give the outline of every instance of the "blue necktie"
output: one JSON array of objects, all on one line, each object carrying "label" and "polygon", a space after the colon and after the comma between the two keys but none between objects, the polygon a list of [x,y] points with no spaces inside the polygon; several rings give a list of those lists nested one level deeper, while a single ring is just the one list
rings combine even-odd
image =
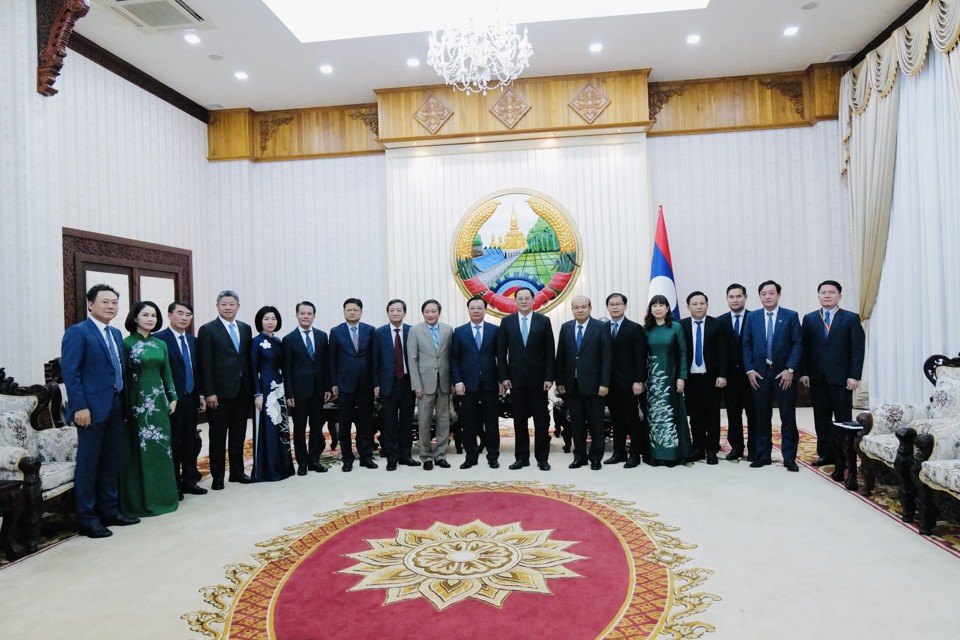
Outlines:
[{"label": "blue necktie", "polygon": [[695,343],[695,364],[699,367],[703,365],[702,336],[702,327],[703,321],[696,321],[697,327]]},{"label": "blue necktie", "polygon": [[181,354],[185,365],[185,390],[187,394],[192,393],[194,386],[194,376],[192,368],[192,363],[190,359],[189,350],[185,336],[184,334],[179,337]]},{"label": "blue necktie", "polygon": [[238,336],[235,325],[234,323],[229,323],[229,331],[231,339],[234,345],[236,351],[239,353],[240,349],[240,345]]},{"label": "blue necktie", "polygon": [[109,327],[105,327],[106,339],[115,373],[115,390],[120,392],[123,388],[122,365],[120,361],[114,339],[110,331]]},{"label": "blue necktie", "polygon": [[352,325],[351,330],[351,336],[352,342],[356,352],[359,353],[359,346],[358,327]]},{"label": "blue necktie", "polygon": [[480,349],[482,344],[481,327],[479,326],[475,326],[475,339],[478,349]]},{"label": "blue necktie", "polygon": [[577,350],[579,351],[582,343],[583,331],[583,325],[578,325],[576,339]]},{"label": "blue necktie", "polygon": [[618,331],[618,322],[613,322],[612,325],[612,338],[616,338]]},{"label": "blue necktie", "polygon": [[439,352],[440,345],[439,326],[435,325],[436,326],[430,327],[431,331],[434,345],[437,352]]},{"label": "blue necktie", "polygon": [[524,346],[526,346],[528,337],[528,332],[527,317],[521,317],[521,331],[522,339]]},{"label": "blue necktie", "polygon": [[774,333],[773,316],[774,316],[773,312],[767,312],[766,342],[766,361],[772,363],[773,359],[773,339]]},{"label": "blue necktie", "polygon": [[831,317],[830,319],[831,312],[826,310],[824,317],[824,338],[829,337],[830,328],[831,322]]},{"label": "blue necktie", "polygon": [[739,314],[735,316],[734,330],[737,336],[739,337],[740,333],[740,321],[741,317]]},{"label": "blue necktie", "polygon": [[315,352],[311,337],[309,331],[304,331],[304,334],[307,352],[311,360],[314,360]]}]

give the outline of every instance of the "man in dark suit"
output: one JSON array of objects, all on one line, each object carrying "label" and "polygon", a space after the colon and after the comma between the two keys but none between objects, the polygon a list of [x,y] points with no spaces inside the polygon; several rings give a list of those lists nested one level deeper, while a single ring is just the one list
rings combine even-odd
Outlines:
[{"label": "man in dark suit", "polygon": [[[312,327],[315,317],[315,305],[307,300],[296,304],[298,328],[287,334],[282,341],[284,352],[284,388],[287,406],[292,410],[294,448],[300,476],[306,475],[308,469],[318,472],[327,472],[326,468],[320,464],[320,457],[325,447],[323,432],[323,406],[330,398],[328,347],[327,333]],[[310,428],[309,451],[307,446],[306,435],[308,424]]]},{"label": "man in dark suit", "polygon": [[252,331],[249,325],[236,320],[239,304],[239,295],[231,290],[223,290],[217,296],[217,318],[201,326],[198,333],[198,341],[201,387],[204,391],[210,430],[209,457],[213,490],[224,489],[225,461],[228,449],[230,470],[229,481],[246,484],[253,481],[245,474],[243,450],[253,398],[252,372],[250,354]]},{"label": "man in dark suit", "polygon": [[720,390],[726,387],[728,373],[727,352],[728,336],[718,320],[708,315],[708,298],[702,291],[694,291],[687,296],[686,301],[690,317],[680,320],[687,344],[688,377],[684,391],[692,436],[692,450],[689,460],[705,460],[709,466],[718,464],[717,454],[720,446]]},{"label": "man in dark suit", "polygon": [[466,458],[459,468],[467,469],[477,464],[479,455],[478,434],[482,441],[490,468],[499,468],[499,395],[500,389],[496,359],[497,326],[484,321],[487,302],[480,297],[475,297],[466,302],[470,321],[455,329],[451,349],[451,375],[457,395],[463,398],[460,415],[460,422],[463,428],[462,435]]},{"label": "man in dark suit", "polygon": [[175,301],[168,306],[168,327],[154,334],[166,343],[171,372],[179,401],[174,412],[170,417],[172,453],[176,478],[181,500],[184,494],[203,495],[208,491],[198,486],[201,476],[197,466],[197,461],[202,445],[200,434],[197,428],[199,412],[206,409],[200,384],[197,362],[197,338],[187,332],[193,319],[193,307],[188,301]]},{"label": "man in dark suit", "polygon": [[361,300],[349,297],[343,304],[344,322],[330,330],[330,378],[332,394],[338,398],[337,420],[342,461],[342,471],[351,472],[355,458],[352,447],[351,426],[356,423],[356,443],[360,466],[372,469],[379,468],[373,460],[373,342],[374,326],[361,322],[363,305]]},{"label": "man in dark suit", "polygon": [[[561,327],[556,356],[556,380],[558,393],[565,394],[566,402],[569,409],[573,439],[574,461],[568,466],[573,470],[589,463],[592,470],[600,470],[605,446],[604,419],[604,398],[609,392],[612,363],[612,341],[610,331],[603,323],[591,317],[592,305],[586,296],[576,296],[571,304],[574,319],[564,323]],[[588,453],[586,446],[587,425],[592,439]]]},{"label": "man in dark suit", "polygon": [[[646,334],[641,325],[626,318],[627,297],[620,293],[612,293],[605,300],[610,321],[610,331],[612,339],[612,368],[609,394],[606,400],[613,426],[613,453],[603,464],[614,464],[625,462],[624,468],[633,468],[639,465],[643,451],[648,450],[648,433],[640,416],[639,402],[647,380],[647,355],[648,351]],[[628,434],[630,438],[630,456],[627,456],[626,441]]]},{"label": "man in dark suit", "polygon": [[510,389],[515,433],[515,461],[509,468],[515,470],[529,466],[530,442],[527,422],[533,416],[535,434],[534,453],[539,468],[545,471],[551,469],[548,461],[550,441],[549,430],[548,392],[552,386],[555,373],[555,341],[550,320],[546,316],[533,312],[533,290],[523,287],[514,294],[518,313],[505,316],[501,322],[497,343],[497,359],[500,381],[505,391]]},{"label": "man in dark suit", "polygon": [[410,368],[406,352],[406,345],[411,326],[403,322],[407,311],[405,300],[393,299],[387,303],[386,311],[389,322],[375,330],[373,349],[374,395],[381,399],[381,442],[384,454],[387,459],[387,471],[395,471],[398,464],[406,466],[421,466],[421,462],[412,458],[412,433],[415,399],[415,395],[411,386]]},{"label": "man in dark suit", "polygon": [[743,285],[735,283],[728,286],[726,293],[726,301],[730,311],[721,315],[717,319],[723,328],[727,328],[728,352],[728,371],[729,375],[724,392],[728,425],[727,438],[731,448],[725,459],[732,461],[738,460],[744,455],[743,413],[747,415],[747,437],[746,448],[748,460],[752,462],[755,458],[756,438],[754,433],[756,420],[753,404],[752,389],[743,364],[743,330],[748,312],[745,307],[747,298],[747,291]]},{"label": "man in dark suit", "polygon": [[118,329],[109,326],[109,322],[117,315],[119,295],[112,287],[100,284],[92,287],[86,294],[89,318],[65,331],[62,342],[61,357],[62,374],[67,394],[67,420],[77,427],[78,442],[74,482],[75,500],[80,534],[92,538],[109,537],[113,533],[106,527],[136,524],[140,519],[122,515],[119,511],[118,489],[122,435],[124,427],[124,363],[122,337]]},{"label": "man in dark suit", "polygon": [[769,279],[759,285],[758,291],[763,309],[751,313],[747,318],[744,331],[743,348],[744,365],[751,384],[757,420],[757,441],[756,458],[749,466],[756,468],[771,464],[772,438],[772,404],[775,397],[779,407],[784,465],[788,471],[799,471],[796,461],[798,438],[795,412],[796,398],[796,387],[793,383],[794,373],[799,365],[802,354],[802,333],[798,314],[794,311],[780,307],[781,285]]},{"label": "man in dark suit", "polygon": [[821,308],[803,317],[803,353],[800,382],[811,391],[817,442],[818,459],[813,463],[817,466],[842,463],[842,455],[834,447],[835,427],[832,422],[852,421],[853,392],[859,387],[865,356],[865,334],[858,314],[839,308],[843,288],[837,281],[827,280],[818,285],[818,296]]}]

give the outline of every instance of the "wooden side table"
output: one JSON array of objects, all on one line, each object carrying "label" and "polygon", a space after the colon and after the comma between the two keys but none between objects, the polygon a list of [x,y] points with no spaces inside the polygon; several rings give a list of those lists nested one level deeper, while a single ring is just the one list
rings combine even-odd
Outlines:
[{"label": "wooden side table", "polygon": [[0,543],[5,551],[8,559],[12,561],[21,558],[25,553],[25,549],[18,541],[19,522],[25,506],[25,502],[21,481],[0,481],[0,517],[2,517],[2,524],[0,524]]}]

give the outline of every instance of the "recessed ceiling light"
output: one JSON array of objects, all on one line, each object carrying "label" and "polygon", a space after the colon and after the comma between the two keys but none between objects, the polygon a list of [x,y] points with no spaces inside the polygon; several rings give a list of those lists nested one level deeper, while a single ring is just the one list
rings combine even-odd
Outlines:
[{"label": "recessed ceiling light", "polygon": [[593,43],[588,46],[590,47],[589,48],[590,52],[594,52],[594,53],[602,51],[603,47],[602,43]]},{"label": "recessed ceiling light", "polygon": [[320,72],[326,74],[328,74],[333,72],[333,68],[331,65],[325,64],[319,67]]},{"label": "recessed ceiling light", "polygon": [[415,58],[409,58],[406,62],[409,67],[417,67],[421,64],[420,63],[419,59]]},{"label": "recessed ceiling light", "polygon": [[797,34],[799,30],[799,28],[795,26],[791,26],[787,28],[786,28],[783,33],[784,36],[792,36]]},{"label": "recessed ceiling light", "polygon": [[184,35],[184,40],[191,44],[199,44],[201,41],[198,35],[191,33],[187,33],[189,34]]},{"label": "recessed ceiling light", "polygon": [[235,78],[239,80],[247,80],[249,76],[248,76],[247,72],[239,71],[234,73]]},{"label": "recessed ceiling light", "polygon": [[700,35],[698,34],[692,34],[687,37],[686,42],[691,45],[698,44],[700,41]]}]

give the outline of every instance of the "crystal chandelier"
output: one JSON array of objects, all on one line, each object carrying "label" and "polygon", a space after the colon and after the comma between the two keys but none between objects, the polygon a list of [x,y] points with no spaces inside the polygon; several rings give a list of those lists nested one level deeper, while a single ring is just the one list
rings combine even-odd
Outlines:
[{"label": "crystal chandelier", "polygon": [[521,37],[515,24],[497,17],[489,18],[469,18],[464,25],[446,26],[441,33],[433,32],[430,37],[427,61],[448,84],[468,95],[479,92],[486,96],[488,90],[506,86],[513,82],[526,67],[533,50],[527,38],[526,27]]}]

